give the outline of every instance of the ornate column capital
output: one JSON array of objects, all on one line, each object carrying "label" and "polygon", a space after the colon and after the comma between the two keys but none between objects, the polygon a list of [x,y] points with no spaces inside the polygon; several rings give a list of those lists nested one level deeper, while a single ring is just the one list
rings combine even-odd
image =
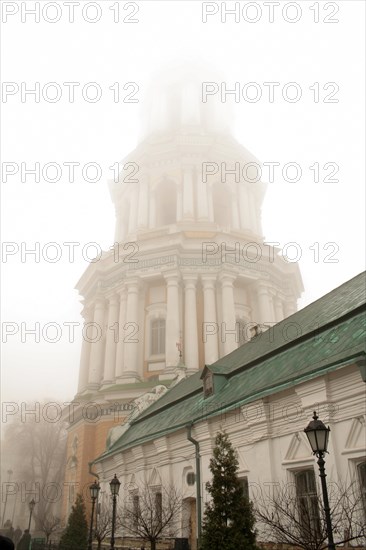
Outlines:
[{"label": "ornate column capital", "polygon": [[182,278],[185,288],[196,288],[197,283],[198,279],[198,275],[196,274],[183,274]]},{"label": "ornate column capital", "polygon": [[134,290],[137,292],[141,288],[142,284],[141,279],[138,277],[133,277],[129,278],[126,278],[125,283],[125,287],[128,293],[129,293]]},{"label": "ornate column capital", "polygon": [[103,309],[105,308],[106,302],[105,297],[100,295],[96,297],[94,301],[94,311],[98,310]]},{"label": "ornate column capital", "polygon": [[217,280],[217,275],[215,274],[204,274],[202,275],[201,276],[201,280],[204,287],[209,288],[214,286]]},{"label": "ornate column capital", "polygon": [[232,273],[231,273],[224,272],[219,274],[218,279],[221,283],[224,288],[224,286],[228,286],[232,287],[234,285],[233,284],[237,278],[237,275]]},{"label": "ornate column capital", "polygon": [[107,298],[108,302],[110,306],[113,305],[118,305],[120,298],[119,299],[119,294],[118,292],[114,292],[114,293],[109,295]]},{"label": "ornate column capital", "polygon": [[163,276],[169,286],[174,285],[178,285],[181,277],[179,272],[177,271],[168,271],[163,273]]}]

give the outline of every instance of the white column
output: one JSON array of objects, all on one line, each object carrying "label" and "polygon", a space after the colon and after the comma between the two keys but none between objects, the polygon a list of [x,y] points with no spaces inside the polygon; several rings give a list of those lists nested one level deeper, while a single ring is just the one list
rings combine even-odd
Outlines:
[{"label": "white column", "polygon": [[126,304],[127,298],[126,293],[126,289],[123,287],[119,294],[119,298],[120,302],[119,306],[118,333],[118,338],[116,354],[115,371],[115,378],[119,378],[123,375],[124,361],[124,345],[125,331],[124,327],[126,322]]},{"label": "white column", "polygon": [[249,191],[248,195],[249,199],[249,205],[251,216],[251,228],[254,232],[258,234],[259,233],[258,228],[258,218],[259,212],[257,212],[256,203],[254,195],[252,191]]},{"label": "white column", "polygon": [[284,314],[283,310],[282,303],[281,299],[279,297],[275,297],[274,302],[275,314],[276,322],[279,322],[283,320],[284,318]]},{"label": "white column", "polygon": [[139,193],[138,210],[138,229],[148,229],[148,198],[149,194],[147,174],[142,174],[140,177]]},{"label": "white column", "polygon": [[117,242],[121,242],[122,240],[122,226],[120,217],[116,217],[115,226],[114,241]]},{"label": "white column", "polygon": [[193,172],[191,167],[184,167],[183,172],[183,216],[184,220],[190,220],[190,221],[194,219],[194,209],[193,176]]},{"label": "white column", "polygon": [[218,352],[218,329],[216,309],[215,284],[216,276],[204,275],[202,278],[204,301],[204,321],[202,331],[202,335],[204,344],[205,364],[211,364],[218,360],[219,355]]},{"label": "white column", "polygon": [[116,215],[115,235],[115,242],[122,242],[124,238],[124,228],[122,218],[122,214],[117,212]]},{"label": "white column", "polygon": [[138,357],[139,341],[141,337],[141,333],[139,323],[138,309],[139,287],[139,280],[135,278],[126,282],[127,288],[127,298],[125,326],[125,330],[122,329],[122,333],[124,340],[124,354],[125,362],[123,372],[123,378],[125,378],[132,382],[139,379],[138,368]]},{"label": "white column", "polygon": [[198,336],[197,325],[197,298],[196,293],[197,277],[194,275],[188,275],[183,277],[184,281],[185,300],[184,321],[184,362],[188,370],[193,371],[198,370],[199,366]]},{"label": "white column", "polygon": [[272,323],[273,319],[270,304],[269,296],[267,287],[263,283],[259,283],[257,290],[258,305],[259,313],[259,318],[258,322],[264,324],[268,323]]},{"label": "white column", "polygon": [[268,295],[269,297],[270,318],[272,324],[276,322],[275,308],[274,305],[274,296],[272,291],[269,291]]},{"label": "white column", "polygon": [[150,203],[149,204],[149,228],[151,228],[152,229],[156,227],[156,192],[155,190],[151,190],[149,194]]},{"label": "white column", "polygon": [[237,339],[236,320],[234,296],[234,290],[233,283],[236,277],[229,274],[225,274],[221,276],[222,294],[222,312],[223,322],[221,326],[221,340],[223,343],[224,355],[226,355],[238,347]]},{"label": "white column", "polygon": [[231,192],[231,206],[232,218],[230,222],[231,227],[235,229],[239,229],[240,225],[239,221],[238,202],[237,197],[237,193]]},{"label": "white column", "polygon": [[205,221],[209,220],[209,211],[207,182],[202,181],[202,174],[198,177],[197,184],[197,197],[198,221]]},{"label": "white column", "polygon": [[87,336],[87,327],[88,323],[92,322],[93,318],[93,312],[92,308],[84,308],[83,312],[84,322],[84,327],[82,333],[82,344],[80,361],[79,374],[78,389],[78,393],[80,393],[86,389],[88,383],[89,375],[90,344],[89,339]]},{"label": "white column", "polygon": [[138,199],[138,191],[139,191],[137,182],[136,184],[132,184],[135,186],[132,191],[131,198],[130,210],[129,215],[128,232],[129,234],[133,233],[136,229],[137,223]]},{"label": "white column", "polygon": [[170,274],[165,274],[164,276],[166,280],[167,290],[167,306],[166,329],[166,366],[169,371],[169,367],[176,367],[179,361],[179,352],[176,345],[180,338],[180,322],[179,299],[179,282],[177,273],[172,273]]},{"label": "white column", "polygon": [[297,307],[296,300],[294,299],[289,299],[284,302],[285,317],[287,317],[295,313],[297,311]]},{"label": "white column", "polygon": [[207,185],[206,183],[208,202],[209,220],[210,222],[214,222],[214,213],[213,194],[212,185]]},{"label": "white column", "polygon": [[114,295],[109,298],[108,317],[106,332],[107,330],[106,339],[106,346],[104,366],[103,384],[111,384],[115,378],[115,367],[117,343],[119,336],[118,316],[119,312],[119,299],[118,295]]},{"label": "white column", "polygon": [[93,320],[92,331],[88,331],[88,334],[91,341],[90,346],[91,346],[90,353],[90,362],[88,386],[93,389],[96,389],[99,385],[103,376],[104,350],[104,344],[105,328],[104,324],[105,314],[105,303],[103,298],[97,298],[94,309],[94,316]]},{"label": "white column", "polygon": [[177,185],[177,207],[176,216],[177,222],[181,221],[183,217],[183,191],[181,183],[180,185]]},{"label": "white column", "polygon": [[244,184],[239,184],[239,200],[240,220],[240,224],[242,229],[252,229],[251,223],[251,219],[248,201],[248,195],[247,190]]}]

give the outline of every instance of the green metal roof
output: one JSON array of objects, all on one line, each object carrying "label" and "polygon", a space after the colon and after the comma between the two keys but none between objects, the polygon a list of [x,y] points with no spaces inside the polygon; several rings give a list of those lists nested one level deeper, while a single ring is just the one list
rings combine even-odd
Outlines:
[{"label": "green metal roof", "polygon": [[[340,287],[245,344],[208,368],[227,377],[226,383],[211,396],[204,399],[200,371],[172,388],[134,420],[131,426],[102,457],[121,450],[179,429],[189,423],[210,416],[220,414],[224,411],[255,400],[336,369],[365,355],[366,318],[365,313],[365,275],[364,272]],[[298,337],[290,339],[290,328],[302,328]]]}]

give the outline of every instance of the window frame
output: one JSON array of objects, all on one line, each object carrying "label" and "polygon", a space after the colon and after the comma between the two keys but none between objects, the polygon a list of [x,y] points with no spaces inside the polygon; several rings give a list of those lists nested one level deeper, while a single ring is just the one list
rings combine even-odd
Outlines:
[{"label": "window frame", "polygon": [[203,379],[203,386],[204,398],[207,398],[214,394],[214,379],[213,374],[212,372],[208,370],[205,375]]},{"label": "window frame", "polygon": [[[166,352],[166,321],[165,317],[160,317],[151,319],[149,328],[150,334],[150,343],[149,356],[152,357],[160,356],[164,356]],[[158,324],[157,331],[156,329],[157,335],[157,347],[158,348],[154,349],[154,325]],[[160,332],[163,332],[163,336],[161,336]]]},{"label": "window frame", "polygon": [[[294,476],[296,499],[298,504],[299,518],[300,523],[304,530],[304,534],[308,531],[310,526],[311,531],[318,534],[320,537],[321,531],[321,514],[319,508],[319,499],[318,490],[314,468],[312,466],[307,468],[303,468],[293,472]],[[310,489],[300,493],[299,486],[299,480],[302,475],[306,475],[306,490],[311,485]],[[304,520],[309,517],[310,525]],[[300,512],[305,509],[306,510],[306,514]],[[308,474],[311,474],[310,478]]]},{"label": "window frame", "polygon": [[243,495],[248,502],[249,502],[250,499],[249,494],[249,483],[248,476],[241,476],[238,478],[242,491]]},{"label": "window frame", "polygon": [[[359,488],[361,495],[361,500],[365,517],[366,519],[366,457],[365,459],[361,461],[356,464],[357,478],[357,480]],[[364,470],[363,474],[361,471]]]}]

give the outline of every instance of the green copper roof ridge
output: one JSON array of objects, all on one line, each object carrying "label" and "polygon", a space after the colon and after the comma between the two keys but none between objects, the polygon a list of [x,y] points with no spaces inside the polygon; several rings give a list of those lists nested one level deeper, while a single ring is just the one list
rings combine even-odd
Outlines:
[{"label": "green copper roof ridge", "polygon": [[[349,311],[344,315],[324,324],[323,325],[285,343],[254,359],[247,363],[229,370],[228,367],[218,364],[220,360],[212,364],[223,369],[228,369],[226,372],[217,373],[212,370],[213,373],[227,378],[228,382],[233,377],[243,372],[251,369],[265,361],[301,344],[311,339],[315,335],[319,336],[334,326],[337,326],[365,310],[366,312],[366,303],[363,303]],[[171,402],[169,401],[160,407],[158,406],[149,412],[148,409],[133,422],[133,426],[165,410],[171,406]],[[178,403],[186,399],[190,395],[192,396],[202,391],[202,387],[195,387],[188,392],[175,399],[173,403]],[[201,373],[200,378],[202,377],[202,372],[206,369],[210,370],[210,365],[206,365]],[[286,318],[281,322],[285,322],[290,318]],[[240,348],[231,353],[237,353]],[[251,344],[248,341],[246,345]],[[196,376],[200,373],[195,373]]]},{"label": "green copper roof ridge", "polygon": [[303,374],[298,377],[294,377],[282,383],[278,383],[268,387],[258,392],[254,392],[242,399],[229,403],[223,407],[216,409],[199,417],[195,418],[194,422],[200,421],[206,418],[216,416],[226,411],[229,411],[243,404],[250,402],[258,398],[260,398],[269,394],[277,393],[282,390],[294,385],[294,379],[297,383],[301,383],[315,377],[319,374],[322,374],[336,370],[347,364],[349,364],[350,360],[357,360],[366,357],[366,351],[363,351],[363,353],[359,353],[343,358],[336,362],[319,369],[319,368],[313,370],[305,374]]},{"label": "green copper roof ridge", "polygon": [[183,422],[180,424],[178,424],[166,429],[161,430],[148,435],[142,436],[138,439],[132,441],[125,446],[119,447],[114,448],[115,444],[118,444],[118,439],[112,447],[94,460],[92,464],[96,463],[105,458],[111,456],[120,451],[125,450],[138,445],[144,442],[149,441],[157,437],[170,433],[186,426],[188,422]]},{"label": "green copper roof ridge", "polygon": [[[167,402],[161,407],[148,412],[148,409],[146,409],[146,414],[143,414],[145,411],[134,420],[131,424],[131,426],[133,425],[137,425],[138,423],[143,421],[148,418],[153,416],[158,413],[170,407],[172,403],[171,402]],[[190,391],[189,393],[183,394],[181,396],[174,400],[174,404],[179,403],[185,400],[188,396],[192,396],[194,395],[202,392],[202,388],[198,387]]]},{"label": "green copper roof ridge", "polygon": [[[366,302],[363,303],[343,315],[324,324],[317,328],[303,334],[302,335],[274,348],[265,354],[259,356],[247,363],[227,371],[226,376],[230,378],[238,373],[253,367],[262,362],[289,349],[295,345],[302,343],[314,336],[315,334],[319,336],[323,332],[330,329],[332,326],[336,326],[350,318],[351,318],[365,310],[366,312]],[[286,318],[261,334],[265,334],[276,327],[280,327],[281,323],[286,323],[292,316]],[[212,364],[213,365],[224,369],[229,368],[224,365],[220,364],[221,358],[218,361]],[[236,354],[240,348],[238,348],[231,353]],[[244,346],[250,344],[249,340]],[[295,315],[299,312],[297,312],[292,315]]]},{"label": "green copper roof ridge", "polygon": [[[325,365],[319,369],[319,367],[315,368],[311,371],[305,374],[301,374],[286,381],[266,388],[258,392],[254,392],[245,398],[228,404],[225,407],[216,409],[212,412],[194,417],[191,421],[193,424],[209,418],[224,414],[242,405],[281,391],[293,386],[294,380],[298,383],[302,383],[312,379],[320,374],[325,374],[336,370],[347,364],[352,360],[366,357],[366,352],[363,347],[361,350],[341,358],[330,365]],[[167,428],[145,435],[130,442],[124,446],[116,447],[114,450],[113,447],[94,461],[97,462],[102,458],[112,455],[116,452],[123,451],[147,441],[150,441],[157,437],[171,433],[185,426],[188,422],[182,422]],[[329,357],[322,362],[328,361]],[[115,443],[118,444],[118,439]],[[351,348],[347,348],[346,351]]]}]

